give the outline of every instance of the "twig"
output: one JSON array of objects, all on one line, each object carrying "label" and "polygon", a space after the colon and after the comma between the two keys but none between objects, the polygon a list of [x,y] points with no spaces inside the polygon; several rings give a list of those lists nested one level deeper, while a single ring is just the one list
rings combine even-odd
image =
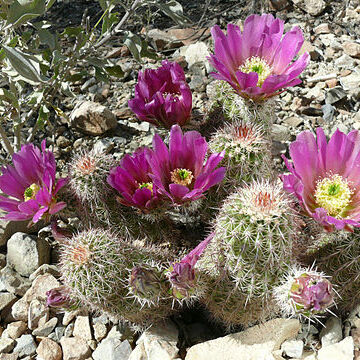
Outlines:
[{"label": "twig", "polygon": [[203,20],[204,16],[205,18],[205,14],[206,14],[211,1],[212,0],[206,0],[206,2],[204,10],[202,15],[197,24],[199,26]]},{"label": "twig", "polygon": [[0,135],[3,143],[8,153],[11,155],[14,153],[14,150],[7,136],[4,128],[0,125]]},{"label": "twig", "polygon": [[318,82],[328,80],[335,78],[337,78],[337,73],[330,73],[332,74],[328,74],[315,77],[311,78],[306,80],[307,83]]},{"label": "twig", "polygon": [[24,122],[21,122],[20,115],[18,115],[17,123],[14,126],[14,146],[17,152],[18,151],[19,151],[21,147],[21,130],[24,125]]},{"label": "twig", "polygon": [[142,0],[135,0],[130,9],[128,10],[120,21],[114,29],[106,36],[99,42],[96,45],[95,43],[95,48],[97,48],[101,46],[105,43],[115,34],[119,31],[132,13],[136,8],[137,6],[141,1]]}]

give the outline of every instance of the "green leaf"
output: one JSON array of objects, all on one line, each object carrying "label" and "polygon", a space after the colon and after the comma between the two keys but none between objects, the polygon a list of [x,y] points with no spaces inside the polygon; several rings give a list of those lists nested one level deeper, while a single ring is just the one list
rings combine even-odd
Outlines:
[{"label": "green leaf", "polygon": [[68,97],[74,97],[75,95],[72,91],[68,82],[61,82],[61,90],[62,94],[63,94]]},{"label": "green leaf", "polygon": [[97,66],[94,66],[95,70],[95,75],[96,79],[100,81],[107,82],[109,81],[109,78],[106,73],[103,69]]},{"label": "green leaf", "polygon": [[142,40],[142,43],[141,56],[144,57],[150,58],[155,60],[159,60],[160,58],[152,48],[150,48],[148,43],[144,40]]},{"label": "green leaf", "polygon": [[182,5],[178,2],[174,0],[169,1],[164,4],[157,0],[146,0],[146,4],[153,5],[159,8],[164,14],[168,16],[177,23],[181,25],[184,25],[190,23],[190,21],[187,17],[183,15],[183,10]]},{"label": "green leaf", "polygon": [[26,56],[27,55],[14,48],[8,47],[9,46],[2,45],[6,55],[10,63],[15,71],[24,78],[31,81],[33,83],[37,83],[44,82],[35,66],[33,64]]},{"label": "green leaf", "polygon": [[134,58],[138,61],[141,62],[141,58],[142,42],[141,38],[129,31],[125,31],[124,34],[125,34],[124,43],[129,49]]},{"label": "green leaf", "polygon": [[1,88],[0,91],[0,100],[3,101],[10,103],[14,108],[19,109],[19,104],[17,98],[18,97],[11,92],[3,88]]},{"label": "green leaf", "polygon": [[94,66],[103,67],[105,65],[104,61],[98,58],[93,57],[90,57],[86,58],[87,62],[91,65]]},{"label": "green leaf", "polygon": [[28,103],[28,105],[39,105],[43,99],[44,95],[43,91],[34,91],[30,96]]},{"label": "green leaf", "polygon": [[86,75],[87,77],[88,73],[87,71],[83,71],[73,74],[67,76],[65,80],[67,81],[74,82],[72,83],[82,80]]},{"label": "green leaf", "polygon": [[38,32],[39,37],[42,44],[47,44],[52,51],[56,48],[56,38],[54,34],[52,34],[49,30],[45,29],[39,29]]},{"label": "green leaf", "polygon": [[18,26],[26,22],[41,15],[45,12],[46,8],[46,0],[14,0],[10,6],[8,11],[7,20],[7,25]]},{"label": "green leaf", "polygon": [[49,109],[44,105],[42,105],[39,110],[37,121],[38,128],[41,130],[44,130],[45,124],[48,122],[50,113]]},{"label": "green leaf", "polygon": [[48,10],[52,7],[56,0],[48,0],[46,4],[46,12]]},{"label": "green leaf", "polygon": [[74,36],[75,37],[79,35],[83,30],[81,27],[68,27],[66,28],[65,28],[62,34],[63,35],[68,35],[70,37]]},{"label": "green leaf", "polygon": [[102,32],[100,33],[104,34],[110,30],[114,24],[118,22],[119,17],[117,12],[115,13],[111,13],[106,15],[103,20],[102,23]]},{"label": "green leaf", "polygon": [[120,65],[115,65],[113,66],[106,66],[105,69],[108,74],[115,77],[122,78],[124,75],[124,73]]}]

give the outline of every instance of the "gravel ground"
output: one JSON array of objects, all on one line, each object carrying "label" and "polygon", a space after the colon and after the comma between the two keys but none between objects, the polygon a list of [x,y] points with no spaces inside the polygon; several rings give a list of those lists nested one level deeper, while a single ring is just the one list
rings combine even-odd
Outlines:
[{"label": "gravel ground", "polygon": [[[274,159],[281,168],[280,155],[286,153],[288,146],[300,131],[307,129],[314,130],[321,125],[329,136],[337,128],[345,132],[360,128],[360,28],[360,5],[358,1],[284,0],[251,2],[241,1],[207,1],[205,14],[201,4],[183,0],[185,13],[204,30],[174,29],[167,19],[159,18],[148,34],[150,42],[160,54],[178,62],[184,67],[188,81],[193,92],[194,114],[203,114],[208,106],[208,95],[212,80],[209,74],[211,68],[205,59],[212,45],[207,28],[216,22],[222,26],[231,21],[239,23],[255,9],[269,11],[286,21],[285,31],[298,24],[305,34],[306,40],[302,50],[311,54],[311,63],[301,76],[303,83],[282,93],[276,100],[276,120],[272,129]],[[203,310],[190,310],[166,323],[139,336],[109,317],[80,312],[51,312],[44,304],[45,291],[59,285],[55,253],[44,239],[49,238],[48,228],[26,236],[28,230],[24,224],[13,224],[0,220],[0,313],[0,360],[20,359],[69,360],[146,359],[151,360],[180,359],[194,360],[206,358],[206,353],[225,359],[216,349],[227,349],[226,338],[186,353],[191,346],[222,336],[225,332],[217,325],[209,324]],[[87,80],[74,86],[75,98],[65,98],[62,103],[64,112],[71,119],[74,110],[86,101],[91,101],[111,111],[116,124],[100,135],[86,135],[65,118],[61,119],[53,134],[39,134],[38,142],[45,136],[48,144],[52,144],[60,169],[66,171],[66,165],[72,154],[82,148],[98,148],[114,155],[118,158],[144,145],[150,145],[155,129],[147,123],[137,121],[127,106],[127,101],[132,97],[138,70],[148,67],[155,67],[160,63],[146,58],[141,66],[130,56],[126,47],[120,47],[115,37],[101,49],[104,56],[114,59],[126,73],[124,79],[106,84],[99,82],[90,74]],[[267,350],[274,359],[338,360],[360,358],[360,308],[355,310],[346,318],[329,317],[325,331],[321,326],[295,323],[289,326],[277,322],[275,333],[286,327],[280,345]],[[78,2],[59,2],[52,11],[50,19],[62,16],[67,19],[65,25],[78,23],[82,18],[78,16],[87,6],[92,20],[97,20],[99,9],[97,3],[82,0]],[[256,351],[247,347],[237,359],[258,359]],[[32,249],[19,258],[20,249],[25,242]],[[66,18],[68,11],[76,15]],[[138,23],[134,22],[131,26],[136,30]],[[251,332],[244,335],[255,338]],[[259,343],[266,342],[259,336]],[[238,338],[237,346],[243,346]]]}]

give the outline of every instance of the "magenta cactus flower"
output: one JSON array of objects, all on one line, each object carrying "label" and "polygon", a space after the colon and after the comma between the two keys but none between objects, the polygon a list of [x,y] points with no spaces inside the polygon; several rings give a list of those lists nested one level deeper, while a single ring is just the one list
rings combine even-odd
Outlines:
[{"label": "magenta cactus flower", "polygon": [[224,167],[216,168],[224,156],[225,152],[213,154],[205,161],[208,145],[204,137],[199,133],[195,131],[190,131],[183,134],[180,127],[177,125],[172,126],[170,134],[169,147],[166,146],[160,136],[156,134],[153,139],[153,151],[149,161],[151,169],[150,177],[153,179],[153,184],[157,189],[158,193],[167,197],[175,204],[179,205],[199,199],[204,196],[204,192],[210,188],[223,180],[226,170]]},{"label": "magenta cactus flower", "polygon": [[304,273],[293,280],[289,294],[290,302],[296,311],[305,314],[308,312],[311,314],[322,312],[334,303],[333,292],[331,283],[321,275],[309,272],[311,273]]},{"label": "magenta cactus flower", "polygon": [[293,59],[299,51],[304,41],[303,35],[299,27],[295,27],[283,36],[284,21],[275,18],[270,14],[252,15],[245,19],[242,33],[238,26],[231,24],[227,25],[227,36],[222,32],[219,26],[214,26],[211,31],[214,41],[214,54],[209,57],[209,61],[218,72],[211,74],[217,79],[227,81],[241,97],[261,101],[279,94],[285,88],[301,83],[298,77],[306,67],[309,61],[309,54],[305,53],[297,60],[291,63]]},{"label": "magenta cactus flower", "polygon": [[129,107],[141,121],[146,121],[157,126],[162,126],[169,129],[172,125],[176,124],[183,126],[190,120],[192,107],[192,94],[190,88],[186,82],[184,71],[179,64],[166,60],[162,60],[162,66],[157,69],[147,69],[138,73],[138,82],[135,88],[135,97],[128,102]]},{"label": "magenta cactus flower", "polygon": [[61,287],[54,288],[46,292],[47,299],[46,300],[46,305],[49,307],[57,308],[66,307],[70,305],[70,289],[65,286],[59,286]]},{"label": "magenta cactus flower", "polygon": [[194,249],[181,260],[177,262],[172,263],[167,273],[169,280],[172,285],[172,293],[174,297],[180,300],[190,295],[193,290],[195,286],[196,280],[195,266],[200,257],[203,253],[211,240],[215,234],[212,234],[204,240]]},{"label": "magenta cactus flower", "polygon": [[65,202],[56,202],[56,195],[61,188],[68,183],[68,178],[61,178],[57,182],[55,178],[56,172],[56,165],[54,156],[52,152],[46,149],[45,139],[41,145],[41,150],[32,144],[23,145],[20,151],[12,155],[13,166],[10,165],[2,167],[0,179],[0,189],[3,193],[0,197],[0,208],[8,213],[3,218],[7,220],[13,220],[18,221],[32,219],[33,224],[37,222],[42,218],[46,218],[62,210],[66,206]]},{"label": "magenta cactus flower", "polygon": [[120,193],[119,202],[126,206],[132,206],[137,208],[146,213],[156,208],[161,205],[160,198],[157,189],[149,175],[151,169],[147,158],[150,157],[151,150],[147,148],[140,148],[131,156],[126,154],[121,161],[119,166],[112,169],[107,179],[108,184]]},{"label": "magenta cactus flower", "polygon": [[286,165],[291,174],[282,176],[284,189],[297,197],[306,214],[312,217],[322,225],[330,233],[333,229],[352,231],[352,227],[360,227],[360,133],[355,130],[346,135],[337,129],[327,144],[327,142],[323,129],[317,128],[317,142],[311,131],[304,131],[298,135],[296,140],[290,146],[290,155],[293,165],[283,156]]}]

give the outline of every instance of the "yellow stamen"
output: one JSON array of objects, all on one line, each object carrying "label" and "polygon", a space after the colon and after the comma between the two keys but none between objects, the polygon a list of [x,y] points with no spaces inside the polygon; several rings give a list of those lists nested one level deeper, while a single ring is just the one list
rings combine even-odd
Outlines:
[{"label": "yellow stamen", "polygon": [[153,185],[150,181],[149,183],[143,183],[139,184],[138,188],[141,189],[146,188],[150,190],[152,195],[153,191]]},{"label": "yellow stamen", "polygon": [[33,184],[29,186],[29,187],[25,189],[24,194],[24,200],[27,201],[31,199],[35,199],[36,195],[40,189],[40,188],[37,184],[33,183]]},{"label": "yellow stamen", "polygon": [[171,172],[171,181],[176,184],[185,185],[183,186],[188,186],[192,183],[193,177],[192,173],[190,170],[184,169],[176,169]]},{"label": "yellow stamen", "polygon": [[328,214],[336,218],[343,218],[346,208],[350,204],[353,191],[350,187],[347,181],[343,179],[340,175],[336,174],[323,179],[318,181],[317,184],[314,196],[316,200],[317,205],[327,210]]},{"label": "yellow stamen", "polygon": [[246,73],[256,72],[258,74],[258,78],[257,87],[261,87],[267,77],[272,74],[272,69],[265,60],[259,57],[255,56],[254,57],[248,58],[243,65],[240,66],[239,69],[241,72]]}]

